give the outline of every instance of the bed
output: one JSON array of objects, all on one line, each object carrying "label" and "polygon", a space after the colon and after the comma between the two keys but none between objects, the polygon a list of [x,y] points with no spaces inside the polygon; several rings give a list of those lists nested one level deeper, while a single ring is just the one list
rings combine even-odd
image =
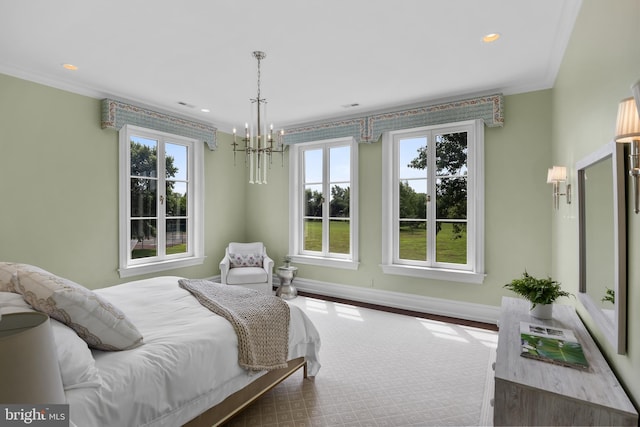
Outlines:
[{"label": "bed", "polygon": [[[56,344],[60,347],[58,356],[72,423],[78,426],[208,426],[221,424],[261,395],[296,371],[301,369],[303,378],[316,375],[320,369],[319,358],[320,338],[316,329],[304,312],[294,305],[290,305],[289,343],[286,367],[268,371],[252,371],[241,368],[238,363],[238,338],[230,322],[202,306],[192,294],[178,285],[180,277],[164,276],[94,290],[93,294],[117,308],[139,332],[143,341],[121,351],[89,350],[87,343],[62,322],[51,319]],[[15,292],[0,292],[0,310],[20,310],[19,291],[9,285],[3,289],[2,265],[0,265],[0,290]],[[73,365],[73,372],[65,382],[65,365]],[[22,302],[24,310],[32,308],[23,301],[30,299],[25,296]]]}]

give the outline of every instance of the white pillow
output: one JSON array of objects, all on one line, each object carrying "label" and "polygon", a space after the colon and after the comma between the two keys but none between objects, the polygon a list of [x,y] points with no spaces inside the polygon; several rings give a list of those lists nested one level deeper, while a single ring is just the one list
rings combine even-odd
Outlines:
[{"label": "white pillow", "polygon": [[[54,319],[50,319],[62,379],[64,390],[87,387],[99,387],[102,383],[92,354],[86,343],[71,329]],[[19,312],[30,312],[35,311],[27,303],[20,294],[5,292],[0,292],[0,316],[7,314]]]},{"label": "white pillow", "polygon": [[50,319],[53,331],[64,388],[66,390],[82,388],[94,388],[102,386],[102,380],[96,367],[94,358],[86,342],[79,337],[75,331],[54,319]]},{"label": "white pillow", "polygon": [[22,295],[6,291],[0,291],[0,319],[2,315],[21,312],[31,312],[36,311],[23,299]]},{"label": "white pillow", "polygon": [[32,307],[69,326],[92,348],[108,351],[130,349],[142,343],[142,336],[133,323],[127,318],[123,312],[90,290],[71,281],[60,277],[34,266],[22,266],[14,277],[14,284],[17,290]]}]

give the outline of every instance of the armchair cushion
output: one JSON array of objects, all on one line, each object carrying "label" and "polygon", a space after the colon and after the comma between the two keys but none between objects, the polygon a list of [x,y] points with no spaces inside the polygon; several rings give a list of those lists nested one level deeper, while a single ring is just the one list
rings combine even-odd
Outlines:
[{"label": "armchair cushion", "polygon": [[260,267],[245,267],[243,268],[234,268],[230,269],[227,275],[227,284],[232,285],[237,285],[267,282],[268,278],[267,271]]}]

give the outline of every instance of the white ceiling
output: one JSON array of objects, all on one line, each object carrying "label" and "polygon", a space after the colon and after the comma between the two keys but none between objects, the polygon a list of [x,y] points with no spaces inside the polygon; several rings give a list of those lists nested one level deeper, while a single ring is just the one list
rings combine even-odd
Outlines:
[{"label": "white ceiling", "polygon": [[[250,99],[256,96],[257,62],[251,53],[258,49],[268,54],[262,62],[262,96],[268,100],[268,120],[278,128],[295,124],[480,93],[501,92],[507,95],[552,87],[582,0],[182,0],[2,0],[0,7],[0,72],[95,98],[112,97],[211,123],[223,130],[243,126],[250,118]],[[482,44],[481,37],[493,31],[503,36],[493,44]],[[72,63],[79,68],[73,72],[62,69],[62,63]],[[344,108],[357,102],[358,107]]]}]

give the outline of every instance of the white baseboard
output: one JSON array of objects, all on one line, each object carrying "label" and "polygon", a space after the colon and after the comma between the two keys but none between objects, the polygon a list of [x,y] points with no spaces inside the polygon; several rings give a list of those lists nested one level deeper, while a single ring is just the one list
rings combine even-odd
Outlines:
[{"label": "white baseboard", "polygon": [[[296,277],[294,284],[298,290],[314,294],[389,307],[419,312],[493,324],[497,324],[499,317],[500,307],[416,295],[376,289],[324,282]],[[219,282],[219,275],[208,279]],[[274,286],[277,286],[277,279],[274,277]]]},{"label": "white baseboard", "polygon": [[302,278],[296,278],[294,284],[298,290],[316,294],[390,307],[425,313],[493,324],[497,324],[499,317],[500,307],[450,300],[415,295],[376,289],[360,287],[316,281]]}]

